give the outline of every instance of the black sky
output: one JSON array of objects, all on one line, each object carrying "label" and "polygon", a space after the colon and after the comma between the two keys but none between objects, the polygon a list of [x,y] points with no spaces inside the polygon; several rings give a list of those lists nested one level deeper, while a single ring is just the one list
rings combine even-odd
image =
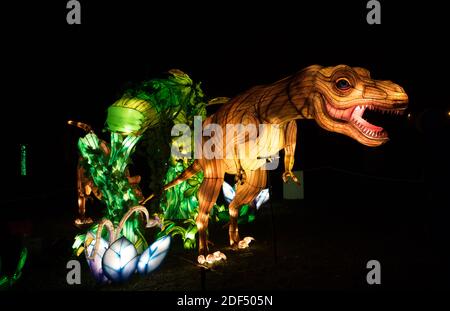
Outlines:
[{"label": "black sky", "polygon": [[171,68],[178,68],[190,74],[195,81],[202,81],[207,96],[233,96],[256,84],[270,83],[312,64],[330,65],[345,64],[364,67],[370,70],[374,78],[392,80],[403,86],[410,96],[412,119],[402,118],[394,129],[390,143],[378,149],[364,147],[343,136],[325,132],[309,121],[300,125],[297,169],[314,172],[317,168],[326,167],[360,173],[382,179],[373,179],[326,170],[321,173],[310,173],[310,194],[319,196],[324,186],[333,197],[349,189],[361,188],[362,196],[370,194],[368,187],[381,187],[385,195],[397,199],[418,191],[426,198],[424,186],[436,196],[444,197],[449,164],[447,131],[450,118],[444,117],[450,106],[448,82],[449,62],[448,34],[444,8],[430,2],[420,6],[411,2],[382,1],[382,25],[366,25],[366,1],[316,1],[312,2],[300,1],[252,2],[245,5],[229,1],[210,4],[164,3],[152,1],[144,5],[137,1],[104,2],[82,1],[82,25],[67,25],[65,2],[47,3],[34,1],[29,4],[22,2],[3,12],[6,17],[2,20],[4,104],[5,147],[8,157],[7,176],[14,178],[18,172],[18,146],[22,143],[29,144],[35,178],[42,180],[59,180],[60,187],[71,185],[78,133],[65,124],[69,118],[93,124],[99,131],[104,123],[107,108],[127,84],[157,77]]}]

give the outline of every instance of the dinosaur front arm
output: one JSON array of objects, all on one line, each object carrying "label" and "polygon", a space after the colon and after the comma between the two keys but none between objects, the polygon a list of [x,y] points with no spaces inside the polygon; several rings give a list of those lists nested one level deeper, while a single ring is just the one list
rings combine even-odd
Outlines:
[{"label": "dinosaur front arm", "polygon": [[288,182],[288,178],[292,178],[293,182],[299,183],[297,178],[292,172],[294,164],[295,158],[294,159],[296,145],[297,129],[296,120],[290,120],[287,125],[284,133],[285,141],[284,148],[285,152],[284,163],[285,167],[285,171],[282,176],[284,182]]}]

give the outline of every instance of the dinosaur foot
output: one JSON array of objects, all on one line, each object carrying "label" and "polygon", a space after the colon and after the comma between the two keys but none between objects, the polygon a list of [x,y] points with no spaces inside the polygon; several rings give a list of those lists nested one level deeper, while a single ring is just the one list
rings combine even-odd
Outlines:
[{"label": "dinosaur foot", "polygon": [[256,240],[252,237],[245,237],[244,239],[240,240],[237,244],[237,249],[243,249],[248,248],[250,243],[252,242],[250,241]]},{"label": "dinosaur foot", "polygon": [[92,224],[93,222],[93,220],[89,217],[85,218],[78,218],[73,222],[77,225]]},{"label": "dinosaur foot", "polygon": [[199,255],[197,259],[198,263],[202,265],[207,264],[211,265],[223,260],[226,260],[227,258],[224,254],[219,251],[217,251],[212,254],[208,254],[206,257],[203,255]]}]

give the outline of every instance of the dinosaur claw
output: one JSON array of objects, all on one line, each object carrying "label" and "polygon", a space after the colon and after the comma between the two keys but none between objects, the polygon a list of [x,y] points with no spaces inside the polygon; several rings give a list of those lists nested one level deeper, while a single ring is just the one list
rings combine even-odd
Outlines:
[{"label": "dinosaur claw", "polygon": [[215,263],[214,262],[216,259],[214,255],[212,254],[208,254],[206,258],[206,262],[209,264]]},{"label": "dinosaur claw", "polygon": [[226,255],[220,252],[221,251],[217,251],[212,254],[209,254],[205,257],[204,255],[199,255],[197,259],[198,263],[202,265],[209,264],[207,265],[212,265],[217,262],[228,259],[227,258]]},{"label": "dinosaur claw", "polygon": [[221,260],[227,260],[227,259],[226,255],[220,252],[221,251],[217,251],[213,254],[216,259],[216,260],[220,261]]},{"label": "dinosaur claw", "polygon": [[203,255],[199,255],[197,259],[198,263],[202,265],[206,262],[205,256]]},{"label": "dinosaur claw", "polygon": [[250,243],[252,242],[250,241],[256,240],[252,237],[245,237],[243,240],[239,241],[238,246],[239,249],[243,249],[248,248]]},{"label": "dinosaur claw", "polygon": [[300,183],[298,179],[292,171],[287,171],[283,173],[282,178],[285,183],[287,183],[290,177],[292,180],[292,181],[298,185],[300,185]]},{"label": "dinosaur claw", "polygon": [[85,218],[78,218],[73,222],[77,225],[93,224],[93,220],[89,217]]}]

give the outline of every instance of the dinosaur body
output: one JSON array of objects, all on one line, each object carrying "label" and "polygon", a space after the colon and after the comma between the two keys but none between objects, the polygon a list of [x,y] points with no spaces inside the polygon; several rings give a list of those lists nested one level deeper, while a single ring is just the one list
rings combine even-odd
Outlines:
[{"label": "dinosaur body", "polygon": [[[203,171],[204,178],[198,192],[199,212],[196,221],[199,233],[199,263],[209,262],[214,255],[208,255],[206,232],[210,212],[217,198],[224,180],[225,173],[237,175],[239,180],[235,197],[229,207],[230,218],[229,231],[230,246],[238,248],[247,247],[252,238],[239,239],[237,220],[240,207],[253,201],[256,195],[266,186],[267,176],[264,166],[269,158],[284,148],[285,153],[283,181],[289,178],[297,181],[292,172],[296,141],[296,119],[315,119],[319,126],[327,130],[344,134],[367,146],[378,146],[389,140],[386,131],[380,127],[368,123],[363,117],[364,109],[383,110],[400,113],[406,108],[408,97],[401,87],[389,81],[380,81],[371,79],[370,74],[366,69],[341,65],[334,67],[323,67],[315,65],[306,68],[298,73],[269,85],[254,87],[232,99],[221,107],[218,111],[203,122],[203,129],[210,124],[217,124],[223,129],[230,124],[255,125],[265,125],[264,130],[258,132],[256,139],[252,140],[245,134],[225,138],[225,129],[221,135],[215,135],[208,139],[210,144],[214,144],[214,152],[222,151],[224,157],[219,158],[204,156],[196,161],[176,179],[164,187],[165,191],[187,179],[199,171]],[[249,154],[241,153],[249,147],[254,151]],[[233,150],[231,156],[225,150]],[[204,137],[203,144],[207,141]]]}]

